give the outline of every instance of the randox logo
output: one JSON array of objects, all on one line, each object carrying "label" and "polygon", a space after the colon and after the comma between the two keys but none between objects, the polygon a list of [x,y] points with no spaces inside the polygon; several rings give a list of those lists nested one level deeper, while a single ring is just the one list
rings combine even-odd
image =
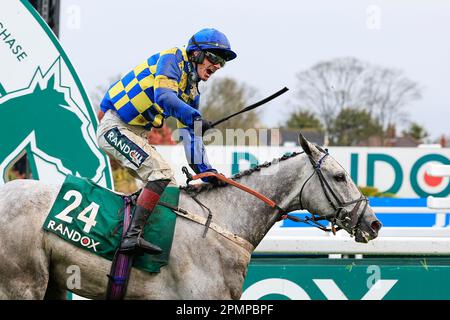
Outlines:
[{"label": "randox logo", "polygon": [[[406,167],[403,163],[407,160],[396,157],[391,155],[379,153],[368,153],[366,159],[367,177],[366,186],[372,186],[376,185],[375,178],[378,166],[382,165],[390,169],[391,184],[382,191],[395,194],[398,193],[404,184],[409,184],[413,192],[420,197],[434,196],[439,197],[447,197],[450,193],[450,185],[448,177],[434,177],[427,174],[426,169],[429,164],[441,164],[450,165],[450,159],[442,154],[432,153],[420,156],[415,159],[407,159],[410,165]],[[351,153],[351,175],[353,180],[363,184],[358,179],[359,155],[355,153]]]},{"label": "randox logo", "polygon": [[[426,170],[429,164],[441,164],[450,165],[450,155],[447,149],[443,149],[439,152],[427,152],[420,149],[404,148],[385,148],[385,153],[375,152],[369,152],[364,148],[360,149],[354,148],[342,148],[332,152],[333,157],[339,159],[351,176],[353,181],[361,186],[368,186],[377,187],[381,192],[392,193],[404,197],[420,197],[424,198],[428,196],[443,197],[447,197],[450,193],[450,181],[449,177],[434,177],[427,174]],[[239,164],[243,161],[248,163],[250,167],[254,167],[260,163],[260,160],[253,154],[249,152],[242,152],[234,151],[231,156],[231,173],[234,174],[242,170]]]},{"label": "randox logo", "polygon": [[[311,300],[312,298],[302,286],[290,280],[279,278],[269,278],[254,283],[244,290],[241,299],[244,300],[257,300],[268,295],[281,295],[293,300]],[[336,283],[333,279],[312,279],[312,281],[320,292],[329,300],[348,300],[348,297]],[[393,279],[387,280],[379,279],[374,285],[367,289],[367,290],[361,298],[361,300],[381,300],[387,295],[397,282],[397,279]],[[309,289],[314,292],[315,287],[313,290]]]},{"label": "randox logo", "polygon": [[148,154],[140,148],[133,142],[124,135],[120,133],[120,132],[117,128],[113,128],[104,134],[105,139],[117,150],[123,155],[131,162],[138,167],[148,158]]},{"label": "randox logo", "polygon": [[[76,73],[56,38],[28,1],[7,1],[1,5],[0,16],[0,37],[6,37],[10,41],[14,40],[13,46],[0,43],[0,115],[2,120],[0,144],[0,184],[5,182],[8,167],[26,150],[33,178],[53,182],[63,182],[66,175],[71,174],[85,177],[103,186],[112,188],[112,176],[106,156],[101,152],[96,142],[95,131],[97,124],[95,113],[80,82]],[[19,58],[19,45],[21,53],[27,53]]]},{"label": "randox logo", "polygon": [[50,220],[47,226],[47,229],[50,229],[60,234],[64,238],[76,243],[78,243],[82,246],[93,250],[97,253],[97,245],[100,245],[100,242],[96,242],[91,238],[87,236],[81,234],[75,230],[73,230],[66,226],[62,223],[57,224],[54,220]]}]

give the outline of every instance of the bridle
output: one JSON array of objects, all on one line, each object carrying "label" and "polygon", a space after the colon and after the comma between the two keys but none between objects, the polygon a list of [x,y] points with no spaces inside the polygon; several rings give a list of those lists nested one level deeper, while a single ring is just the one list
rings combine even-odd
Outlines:
[{"label": "bridle", "polygon": [[[323,174],[321,170],[321,166],[325,158],[329,155],[328,151],[319,147],[317,148],[325,154],[317,163],[311,155],[307,154],[314,170],[310,176],[306,180],[301,187],[299,194],[299,201],[300,207],[303,211],[302,195],[306,186],[316,173],[319,178],[322,189],[331,207],[335,210],[334,213],[327,215],[319,215],[315,213],[310,213],[311,217],[300,218],[289,214],[287,210],[280,206],[276,202],[253,190],[219,174],[212,172],[206,172],[198,174],[194,176],[190,175],[186,167],[183,167],[183,172],[187,177],[187,186],[190,181],[212,176],[238,188],[258,198],[278,211],[278,220],[285,219],[289,219],[296,222],[302,222],[313,226],[327,232],[333,232],[334,234],[343,227],[349,230],[350,235],[354,235],[359,228],[362,218],[368,204],[368,199],[361,193],[360,198],[346,202],[341,200],[339,196],[333,190]],[[317,221],[327,220],[332,224],[329,229]],[[293,152],[290,156],[284,156],[280,159],[285,159],[302,153],[304,152],[297,153]],[[344,209],[351,204],[356,204],[350,212]],[[358,216],[358,212],[362,202],[365,202],[363,209]],[[211,213],[208,220],[211,220]]]},{"label": "bridle", "polygon": [[[341,200],[341,199],[331,187],[322,172],[321,167],[324,160],[329,154],[327,150],[323,150],[324,154],[317,163],[312,156],[308,155],[310,161],[313,166],[314,170],[310,176],[306,180],[302,186],[299,195],[300,208],[304,210],[302,199],[302,194],[307,184],[315,174],[317,174],[323,191],[331,207],[335,210],[333,214],[322,216],[318,216],[318,214],[311,213],[312,218],[307,218],[306,220],[311,222],[324,231],[331,231],[334,233],[342,228],[339,224],[348,229],[351,235],[355,235],[361,223],[361,220],[368,204],[368,199],[361,193],[360,198],[346,202]],[[328,229],[316,221],[325,219],[331,222],[331,229]],[[351,211],[347,211],[345,208],[351,204],[356,204]],[[362,202],[365,202],[363,209],[358,216],[358,212]]]}]

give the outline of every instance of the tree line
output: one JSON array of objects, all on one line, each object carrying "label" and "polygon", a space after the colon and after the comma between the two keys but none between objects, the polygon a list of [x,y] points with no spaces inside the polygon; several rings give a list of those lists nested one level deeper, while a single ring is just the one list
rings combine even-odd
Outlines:
[{"label": "tree line", "polygon": [[[312,130],[325,134],[325,144],[345,146],[366,145],[369,138],[376,138],[380,145],[385,145],[386,139],[391,137],[397,127],[406,128],[400,133],[404,136],[409,136],[420,144],[428,135],[426,128],[409,119],[407,107],[422,98],[422,89],[417,82],[411,80],[400,70],[379,66],[350,57],[345,57],[317,63],[308,69],[296,73],[297,82],[295,87],[291,88],[292,96],[290,112],[286,120],[279,125],[280,128],[295,130]],[[252,103],[257,95],[257,90],[232,78],[219,78],[211,79],[207,84],[201,83],[200,90],[202,94],[200,106],[204,119],[216,120],[238,111]],[[254,110],[235,117],[219,125],[217,129],[225,133],[225,129],[240,129],[263,128],[260,110]],[[94,105],[98,105],[107,89],[100,86],[91,95]],[[170,120],[165,123],[172,130],[176,129],[176,121]]]},{"label": "tree line", "polygon": [[[293,88],[292,110],[285,122],[281,123],[280,128],[303,130],[302,129],[314,130],[323,133],[327,139],[327,144],[345,146],[364,145],[369,138],[377,138],[380,144],[384,146],[386,140],[397,127],[406,128],[400,133],[404,136],[409,136],[418,142],[422,142],[429,135],[424,127],[417,123],[410,120],[407,111],[408,106],[422,97],[422,89],[419,84],[407,78],[402,71],[375,65],[352,58],[337,58],[332,60],[318,63],[310,68],[299,72],[296,76],[298,84]],[[206,98],[202,103],[202,113],[207,118],[216,119],[239,110],[251,103],[248,99],[255,96],[255,90],[230,78],[218,78],[207,84],[205,91]],[[261,128],[260,114],[256,111],[228,121],[219,127],[222,131],[226,128]]]}]

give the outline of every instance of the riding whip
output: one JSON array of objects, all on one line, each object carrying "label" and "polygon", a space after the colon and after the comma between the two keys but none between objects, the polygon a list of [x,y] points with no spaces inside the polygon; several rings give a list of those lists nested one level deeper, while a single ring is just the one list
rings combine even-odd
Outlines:
[{"label": "riding whip", "polygon": [[244,112],[246,112],[256,108],[270,101],[283,94],[289,90],[286,86],[284,88],[275,93],[268,97],[245,108],[240,111],[230,115],[226,117],[211,124],[211,127],[214,127],[219,124],[231,118]]}]

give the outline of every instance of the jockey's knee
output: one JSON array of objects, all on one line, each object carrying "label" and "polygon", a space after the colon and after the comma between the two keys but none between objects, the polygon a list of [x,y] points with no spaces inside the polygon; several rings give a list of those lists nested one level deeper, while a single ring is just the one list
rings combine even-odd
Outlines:
[{"label": "jockey's knee", "polygon": [[177,185],[177,183],[172,170],[170,169],[163,169],[161,170],[156,171],[151,172],[151,173],[146,180],[146,182],[149,182],[159,180],[168,180],[170,181],[169,185]]}]

